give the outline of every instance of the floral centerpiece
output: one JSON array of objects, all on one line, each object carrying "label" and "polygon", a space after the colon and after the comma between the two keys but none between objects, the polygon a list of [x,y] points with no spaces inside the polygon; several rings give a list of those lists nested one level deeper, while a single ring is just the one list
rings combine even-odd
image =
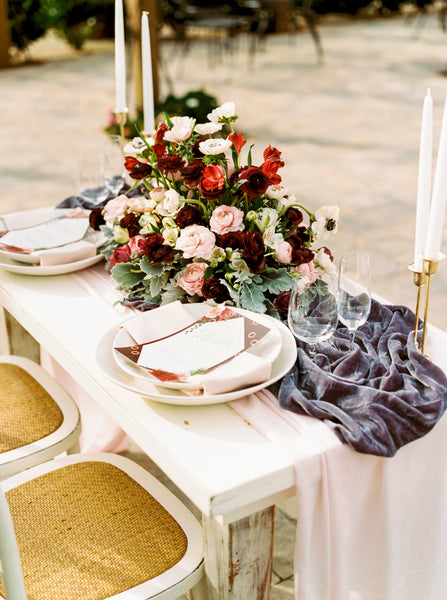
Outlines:
[{"label": "floral centerpiece", "polygon": [[209,301],[231,304],[254,311],[278,316],[286,311],[290,292],[297,280],[303,287],[335,269],[330,250],[324,245],[331,234],[336,233],[339,210],[336,206],[324,206],[313,213],[305,207],[283,186],[279,172],[284,165],[280,151],[270,145],[264,150],[262,163],[258,166],[252,164],[252,147],[245,153],[246,139],[233,129],[237,118],[234,103],[228,102],[210,112],[207,123],[198,124],[190,117],[167,117],[149,139],[135,138],[125,148],[125,166],[135,183],[130,193],[110,200],[102,211],[94,210],[91,221],[97,227],[101,220],[108,242],[103,250],[114,277],[128,302],[135,300],[157,305],[177,300],[184,302]]}]

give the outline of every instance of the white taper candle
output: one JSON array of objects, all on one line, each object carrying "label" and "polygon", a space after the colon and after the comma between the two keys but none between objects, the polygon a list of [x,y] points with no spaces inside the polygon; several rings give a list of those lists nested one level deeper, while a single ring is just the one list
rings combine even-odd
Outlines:
[{"label": "white taper candle", "polygon": [[149,134],[153,132],[155,123],[153,86],[151,53],[150,36],[148,15],[147,11],[143,11],[141,25],[141,38],[142,60],[142,74],[143,96],[144,124],[144,131]]},{"label": "white taper candle", "polygon": [[125,52],[124,24],[123,5],[122,0],[115,0],[115,83],[116,87],[115,92],[115,112],[124,112],[126,109],[126,75]]},{"label": "white taper candle", "polygon": [[420,145],[417,195],[416,224],[414,256],[414,266],[416,271],[422,272],[422,256],[425,248],[429,216],[431,187],[432,155],[433,123],[433,101],[430,92],[428,88],[423,104]]},{"label": "white taper candle", "polygon": [[433,188],[432,200],[430,210],[426,243],[424,251],[424,258],[428,260],[437,260],[439,256],[444,221],[445,209],[447,197],[447,98],[446,98],[441,129],[440,139],[436,167]]}]

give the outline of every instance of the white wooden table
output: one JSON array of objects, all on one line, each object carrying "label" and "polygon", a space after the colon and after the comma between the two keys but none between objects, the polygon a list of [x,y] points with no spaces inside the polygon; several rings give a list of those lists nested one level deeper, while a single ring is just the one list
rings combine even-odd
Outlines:
[{"label": "white wooden table", "polygon": [[[6,309],[10,349],[12,353],[21,353],[24,346],[36,356],[36,342],[53,356],[56,360],[115,420],[202,512],[205,543],[205,557],[210,599],[263,600],[269,598],[271,578],[274,504],[294,493],[294,468],[292,456],[282,444],[269,441],[231,408],[231,404],[204,406],[177,406],[157,403],[125,390],[105,377],[96,362],[95,354],[100,339],[126,316],[112,305],[117,296],[113,284],[110,288],[110,296],[105,297],[95,288],[95,277],[99,277],[102,265],[72,274],[45,277],[28,276],[0,270],[0,303]],[[27,332],[14,324],[9,315],[19,322]]]}]

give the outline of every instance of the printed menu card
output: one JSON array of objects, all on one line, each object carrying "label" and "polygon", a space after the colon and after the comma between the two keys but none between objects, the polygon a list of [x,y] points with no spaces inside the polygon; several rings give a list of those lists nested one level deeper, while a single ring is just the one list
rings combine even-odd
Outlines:
[{"label": "printed menu card", "polygon": [[162,381],[173,380],[182,381],[193,375],[205,373],[235,357],[255,344],[269,332],[269,328],[238,313],[227,307],[217,307],[188,327],[173,334],[151,342],[115,349],[137,365],[145,369],[152,375]]},{"label": "printed menu card", "polygon": [[74,215],[70,215],[58,217],[31,227],[9,231],[0,238],[0,248],[8,251],[26,254],[39,250],[54,248],[72,243],[83,239],[87,232],[89,225],[89,219],[84,210],[80,216]]}]

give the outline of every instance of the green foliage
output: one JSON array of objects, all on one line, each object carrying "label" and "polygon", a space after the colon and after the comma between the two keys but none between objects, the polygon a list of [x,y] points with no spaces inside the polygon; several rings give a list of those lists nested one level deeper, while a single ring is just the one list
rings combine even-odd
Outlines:
[{"label": "green foliage", "polygon": [[29,44],[43,35],[48,27],[47,20],[47,15],[42,0],[8,0],[8,12],[11,40],[12,44],[20,50],[24,50]]},{"label": "green foliage", "polygon": [[42,0],[48,19],[48,28],[53,28],[72,45],[76,49],[81,49],[87,38],[97,31],[104,36],[113,36],[114,6],[114,0]]},{"label": "green foliage", "polygon": [[129,262],[130,263],[119,263],[114,266],[112,270],[112,274],[114,278],[122,288],[126,289],[127,288],[131,289],[135,286],[142,282],[146,274],[136,266]]},{"label": "green foliage", "polygon": [[114,0],[8,0],[8,11],[11,39],[12,43],[20,50],[26,49],[29,44],[44,35],[47,30],[53,29],[77,49],[81,49],[86,39],[93,34],[113,37],[114,5]]}]

